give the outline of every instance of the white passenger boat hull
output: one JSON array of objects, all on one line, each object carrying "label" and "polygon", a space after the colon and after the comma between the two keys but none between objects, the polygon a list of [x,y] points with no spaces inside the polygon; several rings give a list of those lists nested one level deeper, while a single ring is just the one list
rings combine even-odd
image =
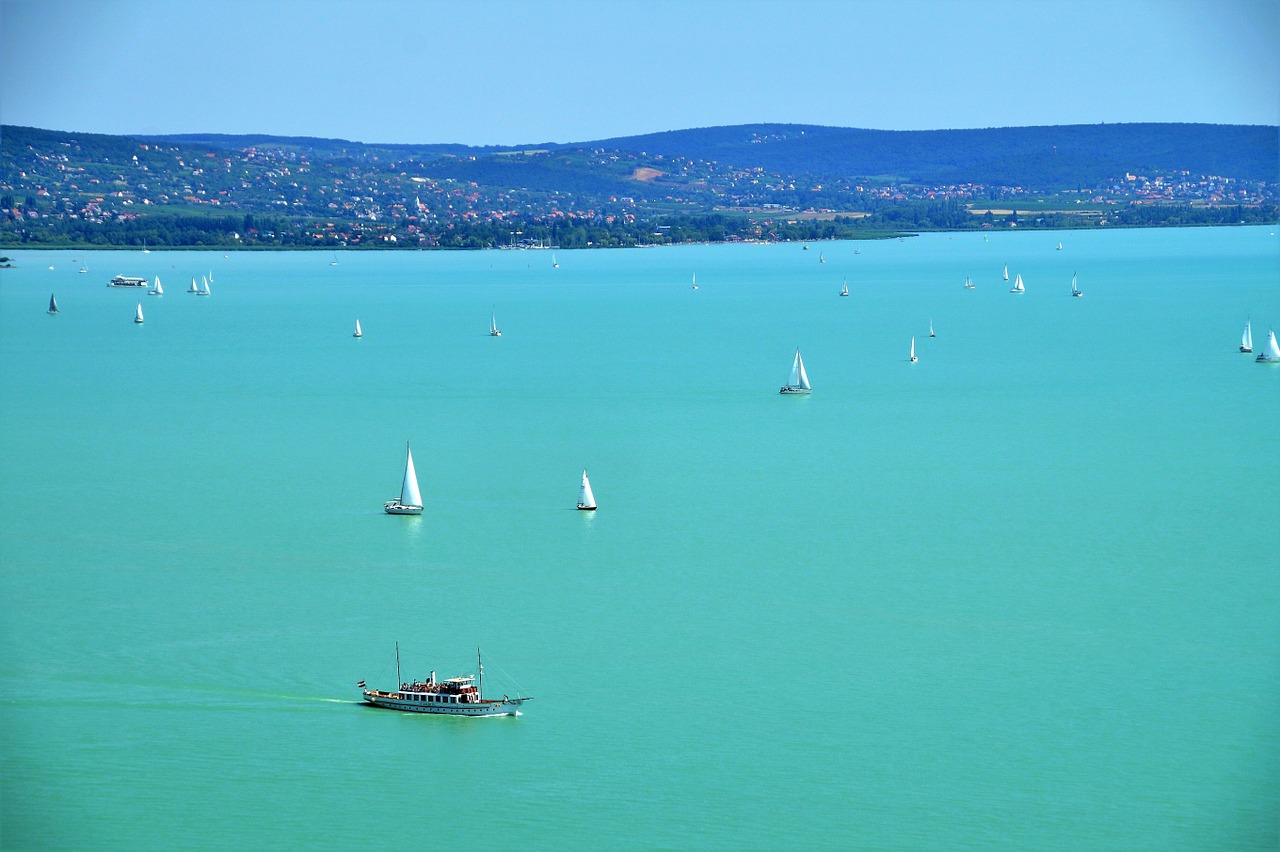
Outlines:
[{"label": "white passenger boat hull", "polygon": [[363,701],[372,706],[401,711],[445,715],[473,717],[514,716],[521,715],[519,707],[529,698],[505,698],[501,700],[486,700],[474,703],[440,703],[427,701],[428,693],[396,692],[387,692],[365,689],[363,693]]}]

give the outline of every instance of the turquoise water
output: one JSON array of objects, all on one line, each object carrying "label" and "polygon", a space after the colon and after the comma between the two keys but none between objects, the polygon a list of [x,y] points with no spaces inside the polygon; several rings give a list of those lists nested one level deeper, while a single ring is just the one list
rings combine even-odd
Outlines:
[{"label": "turquoise water", "polygon": [[[545,252],[395,253],[319,253],[16,252],[18,267],[0,272],[0,521],[0,843],[4,848],[338,846],[399,836],[540,848],[1012,847],[1275,848],[1280,833],[1280,371],[1235,351],[1247,315],[1259,344],[1280,320],[1280,238],[1256,228],[924,236],[901,241],[558,252],[558,270]],[[477,645],[486,653],[486,692],[534,695],[523,717],[467,721],[364,709],[354,684],[393,685],[397,640],[407,675],[472,673]],[[381,502],[399,493],[405,440],[412,441],[426,512],[418,519],[384,516]],[[778,395],[799,345],[815,390],[809,398]],[[103,286],[115,273],[162,276],[164,298]],[[595,514],[574,510],[582,467],[601,506]],[[191,276],[213,272],[210,298],[185,295]],[[1006,261],[1028,288],[1014,297],[999,274]],[[1068,297],[1073,271],[1086,297]],[[504,336],[487,336],[492,310]],[[44,314],[52,291],[63,313]]]}]

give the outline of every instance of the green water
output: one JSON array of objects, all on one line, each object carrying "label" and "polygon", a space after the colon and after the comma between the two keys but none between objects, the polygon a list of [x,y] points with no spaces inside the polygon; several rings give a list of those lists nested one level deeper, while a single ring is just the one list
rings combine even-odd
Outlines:
[{"label": "green water", "polygon": [[[17,252],[17,268],[0,272],[0,846],[6,848],[342,847],[399,840],[542,848],[1275,848],[1280,831],[1280,370],[1235,352],[1246,316],[1258,345],[1280,320],[1280,238],[1257,228],[930,236],[892,242],[557,252],[449,253],[267,254]],[[407,676],[468,674],[484,648],[487,692],[534,695],[521,717],[465,721],[362,708],[355,684],[393,685],[397,640]],[[380,506],[399,491],[405,440],[412,442],[426,512],[419,518],[386,517]],[[809,398],[779,396],[798,345],[815,389]],[[162,276],[163,298],[105,287],[114,273]],[[589,469],[599,512],[574,510],[582,467]],[[213,272],[210,298],[184,294],[191,277]],[[999,275],[1005,263],[1028,287],[1016,297]],[[1086,297],[1068,296],[1073,271]],[[504,336],[487,336],[492,310]],[[51,291],[63,312],[44,314]]]}]

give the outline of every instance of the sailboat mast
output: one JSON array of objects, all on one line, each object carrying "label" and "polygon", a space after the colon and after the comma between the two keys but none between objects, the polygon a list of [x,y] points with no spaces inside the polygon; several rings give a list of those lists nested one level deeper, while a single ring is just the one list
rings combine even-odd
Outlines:
[{"label": "sailboat mast", "polygon": [[396,689],[398,692],[403,681],[402,682],[401,676],[400,657],[398,645],[398,640],[396,643],[396,662],[397,668]]},{"label": "sailboat mast", "polygon": [[478,693],[478,697],[481,701],[484,699],[483,686],[483,666],[482,664],[480,648],[478,646],[477,651],[478,677],[477,685]]}]

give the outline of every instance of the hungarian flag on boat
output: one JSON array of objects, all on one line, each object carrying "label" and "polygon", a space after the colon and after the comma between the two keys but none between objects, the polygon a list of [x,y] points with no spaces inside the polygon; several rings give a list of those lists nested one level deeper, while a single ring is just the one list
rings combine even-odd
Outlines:
[{"label": "hungarian flag on boat", "polygon": [[361,680],[357,685],[359,688],[363,688],[367,685],[365,680]]}]

